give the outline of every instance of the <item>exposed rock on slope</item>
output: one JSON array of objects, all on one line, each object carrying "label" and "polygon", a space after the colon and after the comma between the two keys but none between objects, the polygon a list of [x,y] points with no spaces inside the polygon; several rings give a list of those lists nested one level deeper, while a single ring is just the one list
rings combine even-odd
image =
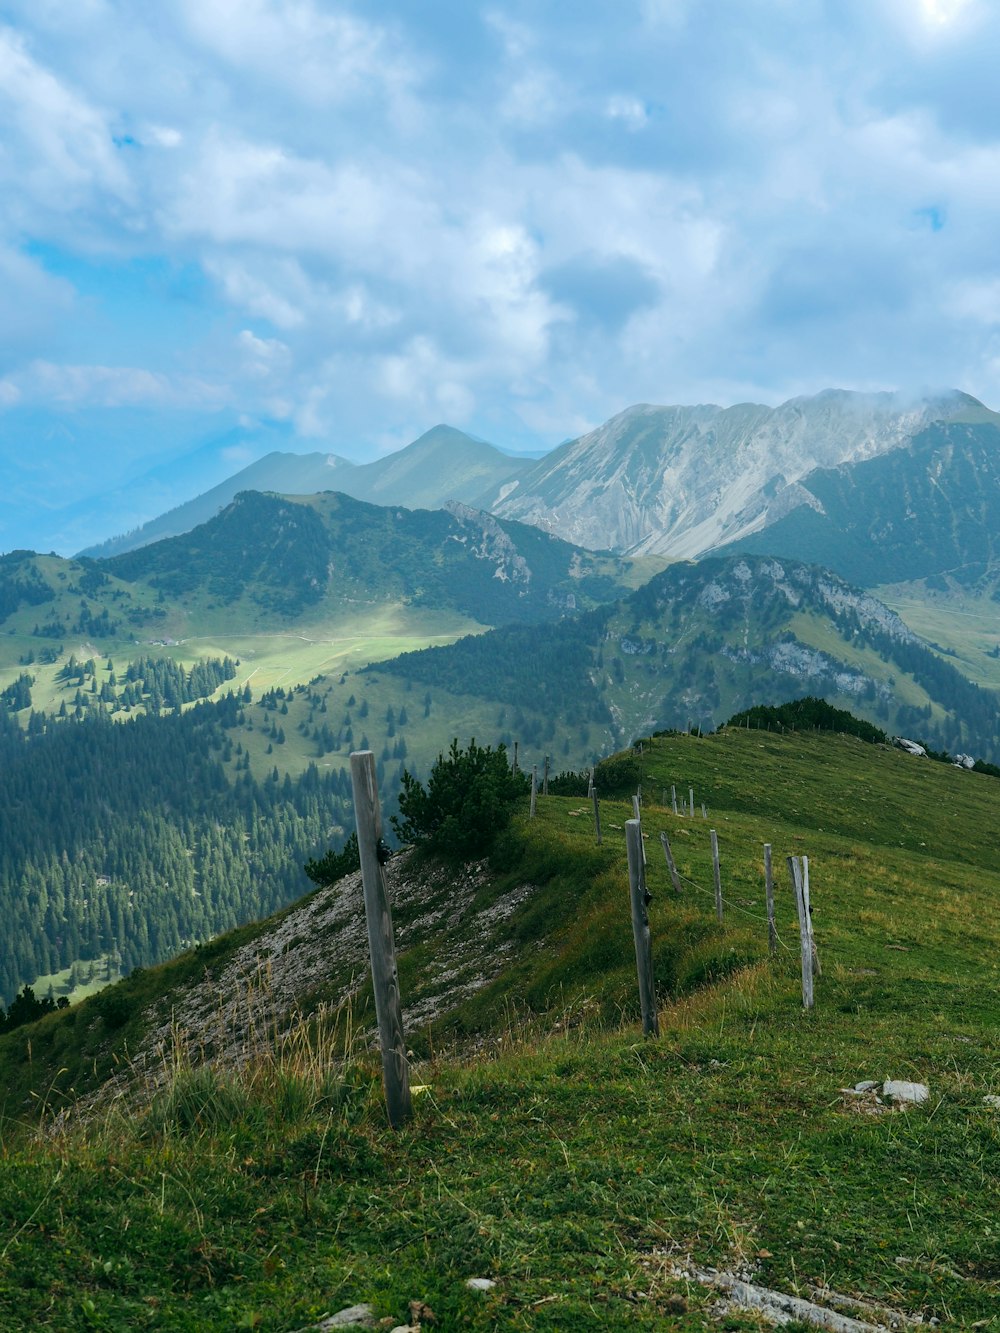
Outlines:
[{"label": "exposed rock on slope", "polygon": [[[168,1079],[177,1050],[190,1053],[193,1060],[225,1067],[239,1066],[267,1049],[275,1050],[301,1017],[320,1003],[331,1009],[363,989],[369,976],[368,947],[360,872],[355,873],[297,903],[216,969],[208,964],[200,978],[170,992],[169,1003],[154,1004],[145,1016],[144,1039],[131,1051],[131,1062],[89,1101],[104,1112],[115,1098],[133,1098],[139,1089],[150,1095]],[[499,975],[517,946],[504,925],[534,890],[528,883],[489,902],[486,863],[473,863],[456,870],[428,864],[415,866],[410,853],[402,853],[388,863],[387,877],[394,915],[396,944],[400,953],[433,937],[433,959],[403,997],[404,1030],[414,1032],[486,986]]]},{"label": "exposed rock on slope", "polygon": [[773,409],[760,405],[665,407],[643,405],[630,408],[588,434],[560,447],[519,478],[512,490],[483,497],[496,514],[529,522],[586,547],[691,558],[757,530],[803,499],[795,484],[814,469],[871,458],[901,447],[933,420],[959,418],[976,421],[1000,420],[969,395],[954,393],[913,402],[891,394],[864,394],[830,390],[813,397],[795,398]]}]

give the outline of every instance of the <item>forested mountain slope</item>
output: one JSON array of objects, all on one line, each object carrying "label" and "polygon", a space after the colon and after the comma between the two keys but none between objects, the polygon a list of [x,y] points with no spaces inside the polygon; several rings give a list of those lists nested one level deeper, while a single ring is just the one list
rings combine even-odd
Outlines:
[{"label": "forested mountain slope", "polygon": [[585,743],[600,752],[643,732],[663,727],[715,726],[734,712],[758,702],[774,702],[806,693],[823,695],[896,731],[921,733],[947,749],[971,748],[977,757],[992,759],[1000,752],[1000,711],[995,693],[975,686],[921,642],[885,605],[823,569],[757,556],[734,556],[673,565],[622,601],[547,627],[512,627],[380,664],[378,673],[505,703],[516,733],[518,715],[554,716],[575,739],[572,750]]},{"label": "forested mountain slope", "polygon": [[218,704],[203,704],[181,715],[137,717],[122,726],[111,723],[100,709],[91,710],[87,722],[44,725],[41,716],[27,733],[0,709],[0,807],[4,812],[0,854],[0,998],[8,1002],[21,985],[79,962],[102,962],[106,970],[126,970],[166,959],[197,941],[270,912],[306,890],[303,861],[342,837],[349,818],[349,786],[341,771],[308,767],[296,781],[275,769],[261,782],[248,771],[238,733],[243,707],[232,695]]},{"label": "forested mountain slope", "polygon": [[125,581],[145,584],[171,598],[202,597],[227,608],[239,603],[287,622],[322,605],[404,598],[416,605],[457,610],[488,624],[555,617],[569,609],[615,596],[632,562],[581,550],[526,525],[498,520],[456,504],[446,510],[419,510],[371,505],[334,492],[290,499],[246,491],[220,514],[191,533],[104,561],[97,567]]}]

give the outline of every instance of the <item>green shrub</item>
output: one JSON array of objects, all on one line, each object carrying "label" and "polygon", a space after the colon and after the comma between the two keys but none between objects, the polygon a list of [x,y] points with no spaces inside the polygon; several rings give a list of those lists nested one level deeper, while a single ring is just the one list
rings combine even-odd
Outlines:
[{"label": "green shrub", "polygon": [[599,793],[602,797],[621,796],[629,795],[636,790],[642,780],[642,769],[638,757],[628,753],[612,756],[602,761],[596,766],[594,781]]},{"label": "green shrub", "polygon": [[399,804],[400,815],[392,817],[391,822],[401,841],[426,847],[430,851],[451,859],[462,859],[484,855],[489,850],[497,834],[509,824],[515,804],[528,790],[528,781],[523,774],[511,772],[505,746],[480,748],[472,738],[467,749],[461,750],[455,738],[446,756],[440,755],[432,768],[426,788],[404,769]]},{"label": "green shrub", "polygon": [[333,884],[346,875],[352,873],[360,868],[360,858],[356,831],[345,842],[340,852],[330,850],[323,857],[309,860],[303,868],[307,876],[315,883],[321,886],[325,886]]}]

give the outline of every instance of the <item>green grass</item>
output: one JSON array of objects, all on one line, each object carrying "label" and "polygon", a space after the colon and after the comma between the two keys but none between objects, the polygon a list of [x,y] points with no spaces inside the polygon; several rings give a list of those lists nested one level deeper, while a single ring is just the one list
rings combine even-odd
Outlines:
[{"label": "green grass", "polygon": [[941,654],[976,684],[1000,690],[1000,658],[991,655],[1000,643],[1000,611],[996,598],[986,591],[965,589],[952,581],[946,592],[935,591],[921,582],[882,586],[873,593],[899,614],[906,624],[931,645],[947,652]]},{"label": "green grass", "polygon": [[[148,1112],[37,1133],[7,1121],[0,1195],[8,1230],[0,1252],[0,1327],[74,1329],[301,1329],[328,1311],[370,1300],[379,1316],[404,1323],[409,1300],[426,1301],[444,1330],[758,1327],[750,1316],[717,1318],[712,1296],[674,1273],[680,1261],[753,1270],[759,1283],[791,1293],[818,1284],[940,1321],[942,1328],[1000,1328],[1000,1115],[982,1097],[1000,1092],[999,782],[836,736],[731,733],[657,739],[642,757],[653,941],[662,1033],[658,1041],[640,1038],[623,851],[627,802],[602,800],[604,846],[596,848],[585,799],[549,797],[497,847],[493,879],[473,891],[465,921],[415,938],[400,966],[404,1002],[426,984],[437,950],[460,945],[469,921],[526,882],[534,886],[506,923],[513,950],[498,981],[410,1040],[418,1053],[414,1123],[395,1135],[386,1129],[376,1059],[318,1021],[236,1073],[208,1073],[175,1056],[170,1083]],[[783,863],[786,853],[809,855],[816,931],[823,968],[813,1013],[800,1008],[796,919]],[[226,940],[122,984],[135,1002],[168,1004],[172,986],[220,965],[231,945]],[[927,1081],[930,1104],[904,1113],[841,1092],[863,1078]],[[774,846],[781,949],[768,958],[760,848]],[[658,802],[672,782],[709,806],[709,820],[675,817]],[[726,909],[722,928],[713,919],[708,830],[718,829]],[[68,1019],[60,1014],[19,1035],[43,1077],[42,1034]],[[96,1040],[98,1008],[119,986],[75,1009],[74,1029]],[[657,841],[667,831],[686,886],[675,900]],[[465,1288],[468,1276],[493,1277],[496,1288],[484,1297]],[[422,912],[414,905],[395,915],[404,936]]]}]

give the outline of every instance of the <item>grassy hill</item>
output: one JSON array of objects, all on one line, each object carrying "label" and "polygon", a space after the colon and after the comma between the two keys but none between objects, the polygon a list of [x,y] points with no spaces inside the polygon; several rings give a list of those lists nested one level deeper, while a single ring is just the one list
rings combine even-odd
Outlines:
[{"label": "grassy hill", "polygon": [[[767,1288],[846,1308],[874,1328],[890,1324],[870,1303],[950,1328],[990,1327],[1000,1294],[1000,1112],[983,1098],[1000,1094],[1000,862],[992,833],[1000,821],[1000,782],[841,736],[737,731],[707,737],[663,736],[601,768],[603,844],[597,848],[585,798],[549,796],[502,839],[489,861],[457,871],[398,859],[391,864],[403,1001],[418,1093],[413,1124],[390,1135],[365,1031],[370,1021],[357,884],[349,878],[282,914],[120,984],[0,1041],[0,1069],[7,1091],[0,1203],[12,1226],[0,1259],[0,1315],[6,1327],[298,1330],[358,1300],[399,1324],[412,1301],[427,1302],[442,1329],[758,1328],[757,1315],[728,1309],[694,1272],[739,1272]],[[622,829],[634,781],[643,785],[660,1039],[640,1039]],[[796,919],[783,865],[786,853],[809,855],[816,935],[823,966],[813,1013],[800,1008]],[[892,1077],[928,1083],[930,1102],[905,1112],[852,1085]],[[760,850],[771,842],[778,871],[778,955],[768,956]],[[708,829],[719,832],[725,909],[721,927],[713,915]],[[671,783],[707,804],[709,821],[669,813]],[[684,880],[681,898],[673,896],[657,841],[668,833]],[[65,1116],[79,1094],[92,1097],[85,1122]],[[468,1290],[470,1276],[496,1282],[485,1295]]]}]

